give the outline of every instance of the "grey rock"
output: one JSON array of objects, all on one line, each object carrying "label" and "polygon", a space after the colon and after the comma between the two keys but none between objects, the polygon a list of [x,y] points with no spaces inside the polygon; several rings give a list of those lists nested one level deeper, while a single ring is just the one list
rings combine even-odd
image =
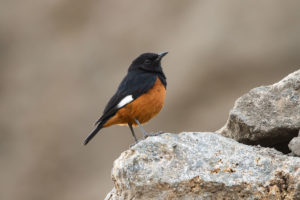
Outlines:
[{"label": "grey rock", "polygon": [[248,93],[239,98],[230,112],[229,118],[225,126],[217,132],[223,135],[234,139],[240,142],[248,144],[259,144],[263,146],[274,147],[278,149],[282,149],[282,152],[288,151],[288,143],[292,138],[296,136],[300,127],[300,70],[299,70],[289,75],[279,82],[269,86],[263,86],[253,89]]},{"label": "grey rock", "polygon": [[273,149],[254,146],[248,146],[217,134],[205,132],[193,133],[185,132],[177,135],[168,133],[154,137],[150,137],[140,142],[127,151],[123,152],[119,158],[115,160],[112,172],[112,178],[115,188],[107,195],[106,200],[143,199],[187,199],[259,199],[300,199],[300,158],[296,157],[287,156]]},{"label": "grey rock", "polygon": [[292,153],[297,156],[300,156],[300,129],[299,132],[298,137],[294,137],[289,143],[288,146]]}]

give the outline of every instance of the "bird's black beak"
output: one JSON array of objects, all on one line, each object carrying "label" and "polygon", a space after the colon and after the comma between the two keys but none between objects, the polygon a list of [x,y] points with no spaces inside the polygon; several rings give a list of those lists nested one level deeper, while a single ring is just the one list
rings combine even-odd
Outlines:
[{"label": "bird's black beak", "polygon": [[160,53],[158,57],[155,59],[158,61],[160,61],[164,56],[168,54],[168,52],[163,52],[161,53]]}]

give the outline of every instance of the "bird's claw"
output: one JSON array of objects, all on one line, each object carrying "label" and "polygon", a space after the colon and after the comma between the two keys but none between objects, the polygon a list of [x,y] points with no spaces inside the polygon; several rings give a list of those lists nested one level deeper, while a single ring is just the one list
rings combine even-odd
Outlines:
[{"label": "bird's claw", "polygon": [[148,133],[148,134],[144,136],[144,139],[148,137],[157,136],[161,135],[161,134],[165,132],[162,131],[157,131],[159,132],[154,132]]},{"label": "bird's claw", "polygon": [[135,141],[135,143],[129,145],[130,148],[134,146],[139,143],[142,139],[140,140]]},{"label": "bird's claw", "polygon": [[131,148],[132,147],[139,143],[140,141],[149,137],[156,136],[158,136],[162,134],[163,133],[165,133],[163,131],[159,131],[157,132],[153,132],[145,134],[143,139],[135,141],[136,142],[132,144],[131,143],[129,147]]}]

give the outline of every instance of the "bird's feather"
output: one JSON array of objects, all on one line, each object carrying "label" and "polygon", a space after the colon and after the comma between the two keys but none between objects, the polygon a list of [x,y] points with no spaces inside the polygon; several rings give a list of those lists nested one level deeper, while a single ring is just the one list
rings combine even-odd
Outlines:
[{"label": "bird's feather", "polygon": [[102,121],[108,119],[114,115],[120,109],[126,105],[118,106],[121,101],[126,97],[130,95],[132,96],[133,100],[137,98],[148,91],[151,87],[152,88],[156,80],[157,76],[156,74],[151,73],[136,71],[132,72],[129,72],[122,81],[119,86],[116,93],[112,96],[104,110],[103,114],[100,118],[96,123],[97,124]]}]

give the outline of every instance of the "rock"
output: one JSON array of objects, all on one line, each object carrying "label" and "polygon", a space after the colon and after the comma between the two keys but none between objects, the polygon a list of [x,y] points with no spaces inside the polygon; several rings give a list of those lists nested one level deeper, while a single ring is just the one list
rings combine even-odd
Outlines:
[{"label": "rock", "polygon": [[296,137],[300,127],[300,69],[277,83],[269,86],[262,86],[252,90],[238,99],[230,113],[229,119],[224,127],[217,132],[220,134],[208,133],[197,133],[165,134],[155,137],[147,138],[123,153],[114,163],[112,177],[115,187],[107,196],[105,200],[142,199],[248,199],[300,199],[300,158],[285,155],[271,148],[266,148],[259,146],[247,146],[236,141],[248,144],[257,144],[268,147],[273,147],[285,153],[289,153],[289,147],[294,155],[300,155],[300,135]]},{"label": "rock", "polygon": [[268,147],[273,147],[285,153],[289,152],[288,147],[288,143],[292,138],[296,136],[300,127],[300,70],[299,70],[289,75],[279,82],[269,86],[263,86],[253,89],[248,93],[239,98],[230,112],[230,115],[225,126],[217,132],[218,132],[227,137],[229,137],[246,144],[257,144]]},{"label": "rock", "polygon": [[150,199],[243,199],[300,199],[300,158],[287,156],[273,149],[253,146],[248,146],[217,134],[205,132],[193,133],[186,132],[177,135],[168,133],[154,137],[150,137],[140,142],[127,151],[123,152],[119,158],[115,160],[112,172],[112,177],[115,188],[107,195],[106,200],[141,199],[145,200]]},{"label": "rock", "polygon": [[300,130],[298,136],[299,137],[295,137],[289,142],[288,146],[292,153],[297,156],[300,156]]}]

